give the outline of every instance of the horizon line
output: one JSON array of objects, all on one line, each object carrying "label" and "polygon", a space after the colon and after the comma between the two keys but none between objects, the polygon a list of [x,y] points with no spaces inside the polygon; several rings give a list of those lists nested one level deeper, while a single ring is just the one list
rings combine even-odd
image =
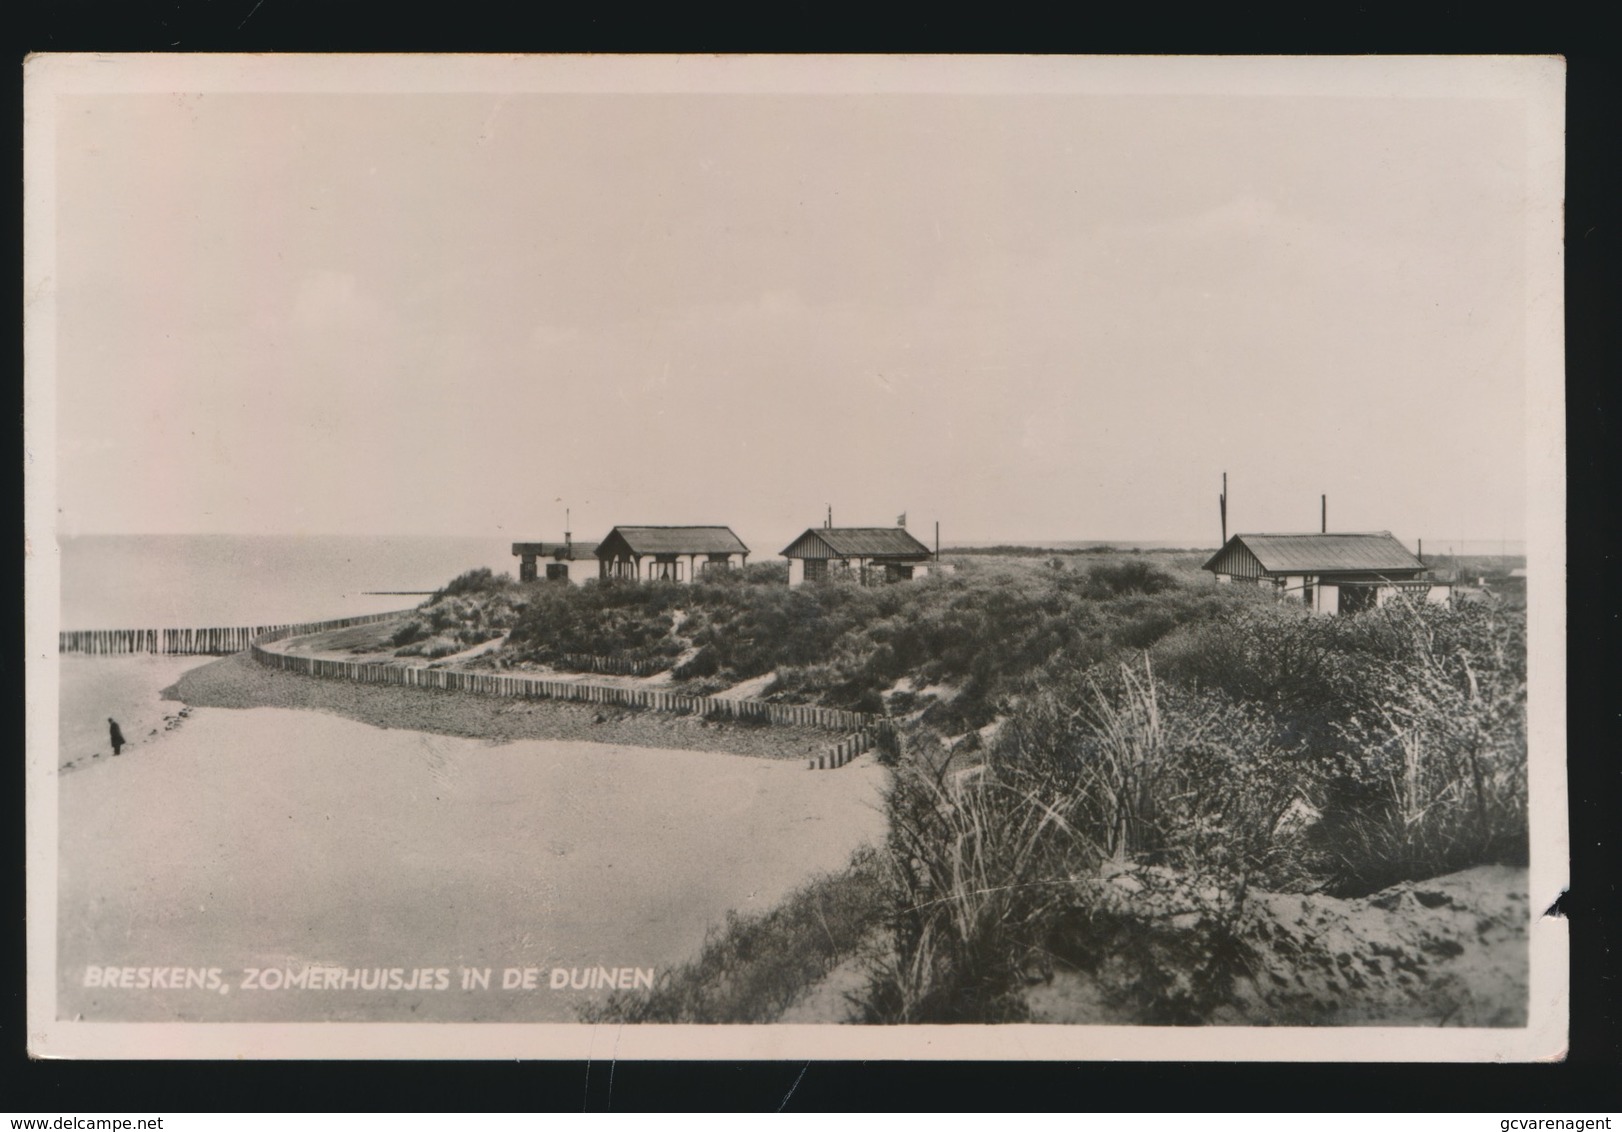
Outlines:
[{"label": "horizon line", "polygon": [[[170,537],[177,538],[208,537],[286,539],[316,538],[486,540],[494,543],[536,541],[532,538],[513,536],[503,532],[487,533],[444,532],[264,531],[194,530],[190,531],[82,531],[56,534],[57,539]],[[1163,548],[1215,549],[1223,545],[1222,539],[1141,538],[1104,538],[1073,536],[1042,537],[960,537],[942,540],[942,547],[965,547],[1026,546],[1036,548],[1077,543],[1104,546],[1158,545]],[[1421,536],[1438,547],[1456,543],[1515,545],[1524,547],[1528,540],[1523,536],[1426,536]],[[1250,531],[1237,533],[1261,534],[1290,532]],[[1328,534],[1367,533],[1329,530]],[[1393,532],[1400,540],[1405,536]]]}]

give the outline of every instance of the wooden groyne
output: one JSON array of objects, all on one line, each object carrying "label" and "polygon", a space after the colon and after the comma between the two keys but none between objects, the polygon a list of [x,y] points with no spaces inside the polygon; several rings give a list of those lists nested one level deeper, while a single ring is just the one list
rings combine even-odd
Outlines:
[{"label": "wooden groyne", "polygon": [[319,632],[397,618],[410,611],[392,611],[326,621],[231,627],[127,629],[63,631],[59,633],[59,652],[90,655],[119,655],[136,654],[225,656],[247,650],[255,640]]},{"label": "wooden groyne", "polygon": [[[223,656],[245,651],[257,662],[273,669],[324,679],[434,689],[491,696],[564,700],[701,717],[708,721],[800,726],[842,733],[847,736],[826,753],[810,760],[810,769],[838,769],[875,746],[884,719],[871,714],[812,705],[783,704],[758,700],[688,695],[649,688],[596,685],[515,674],[394,665],[287,654],[262,647],[275,641],[403,617],[412,611],[406,610],[311,622],[232,627],[62,631],[59,635],[59,652],[93,655],[161,654]],[[585,657],[610,665],[651,666],[659,663]]]}]

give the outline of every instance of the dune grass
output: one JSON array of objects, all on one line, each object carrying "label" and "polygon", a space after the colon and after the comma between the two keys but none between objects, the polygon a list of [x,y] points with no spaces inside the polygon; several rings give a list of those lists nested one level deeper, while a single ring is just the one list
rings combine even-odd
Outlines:
[{"label": "dune grass", "polygon": [[754,915],[729,914],[724,924],[712,929],[698,958],[660,973],[652,991],[617,991],[602,1003],[581,1008],[583,1022],[732,1024],[773,1022],[833,968],[857,952],[883,920],[886,905],[878,855],[871,847],[858,850],[845,870],[817,877],[801,886],[770,911]]},{"label": "dune grass", "polygon": [[[1022,1018],[1021,984],[1050,963],[1141,931],[1100,902],[1099,876],[1151,869],[1191,902],[1195,936],[1166,937],[1167,956],[1197,937],[1177,980],[1141,983],[1140,1016],[1196,1020],[1233,976],[1233,924],[1251,886],[1352,896],[1481,864],[1524,864],[1527,855],[1525,609],[1495,601],[1432,605],[1402,601],[1349,617],[1317,617],[1254,590],[1191,581],[1191,560],[1141,554],[966,561],[957,573],[889,586],[759,584],[742,577],[708,584],[490,588],[512,611],[511,655],[538,659],[560,647],[691,655],[676,677],[722,686],[774,671],[773,697],[877,712],[901,679],[955,690],[915,722],[911,743],[885,754],[895,771],[887,799],[888,843],[843,873],[813,881],[766,915],[728,918],[694,962],[664,975],[652,993],[612,999],[600,1017],[626,1021],[765,1021],[778,1015],[875,932],[889,943],[866,994],[865,1017],[874,1022],[996,1021]],[[994,737],[968,760],[940,740],[1001,720]]]},{"label": "dune grass", "polygon": [[[1011,1021],[1023,1016],[1022,981],[1059,956],[1084,961],[1104,947],[1169,947],[1180,956],[1163,988],[1139,978],[1133,989],[1139,1016],[1170,1021],[1200,1020],[1218,1002],[1241,967],[1237,928],[1248,888],[1318,889],[1349,896],[1485,864],[1525,865],[1527,857],[1524,619],[1512,609],[1487,605],[1434,606],[1399,602],[1353,618],[1321,618],[1277,608],[1249,608],[1166,641],[1158,667],[1149,654],[1109,666],[1055,667],[1030,686],[974,771],[950,771],[915,755],[897,773],[888,800],[892,955],[870,991],[872,1020],[894,1022]],[[1184,931],[1167,934],[1125,912],[1100,879],[1114,872],[1159,879],[1177,892]]]}]

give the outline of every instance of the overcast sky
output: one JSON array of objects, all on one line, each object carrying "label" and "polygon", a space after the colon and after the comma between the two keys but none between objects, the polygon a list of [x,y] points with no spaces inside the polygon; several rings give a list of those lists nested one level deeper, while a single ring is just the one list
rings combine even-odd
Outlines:
[{"label": "overcast sky", "polygon": [[57,102],[58,496],[62,532],[413,533],[557,539],[569,505],[577,536],[595,538],[617,523],[728,523],[768,555],[832,506],[839,525],[908,524],[951,540],[1164,539],[1213,546],[1222,471],[1230,473],[1230,530],[1316,530],[1320,493],[1328,492],[1331,529],[1391,529],[1403,538],[1521,538],[1525,521],[1526,137],[1515,100],[1140,96],[386,95],[69,96]]}]

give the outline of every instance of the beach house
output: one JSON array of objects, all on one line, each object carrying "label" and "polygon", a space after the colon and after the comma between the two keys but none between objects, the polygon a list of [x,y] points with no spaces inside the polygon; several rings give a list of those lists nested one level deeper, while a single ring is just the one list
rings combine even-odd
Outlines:
[{"label": "beach house", "polygon": [[934,557],[927,547],[901,527],[824,527],[809,528],[780,553],[789,561],[789,585],[846,577],[867,584],[910,579],[927,575],[933,567]]},{"label": "beach house", "polygon": [[598,544],[595,551],[601,578],[690,582],[703,579],[717,572],[741,568],[746,565],[749,549],[728,526],[615,526]]},{"label": "beach house", "polygon": [[1352,613],[1381,605],[1397,593],[1412,594],[1431,602],[1447,601],[1451,587],[1433,580],[1426,565],[1387,531],[1357,533],[1235,534],[1202,568],[1213,573],[1218,583],[1255,585],[1271,588],[1281,599],[1299,602],[1319,613]]},{"label": "beach house", "polygon": [[543,565],[545,580],[572,582],[579,585],[588,577],[596,577],[596,545],[589,543],[574,543],[570,534],[566,532],[564,542],[521,542],[512,544],[512,554],[520,559],[519,581],[526,582],[538,580]]}]

